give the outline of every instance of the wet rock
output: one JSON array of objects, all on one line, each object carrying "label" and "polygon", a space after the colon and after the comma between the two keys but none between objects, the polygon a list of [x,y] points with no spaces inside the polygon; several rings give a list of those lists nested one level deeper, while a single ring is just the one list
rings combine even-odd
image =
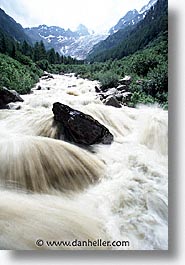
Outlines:
[{"label": "wet rock", "polygon": [[100,93],[99,98],[102,102],[105,98],[104,99],[103,94],[101,94]]},{"label": "wet rock", "polygon": [[108,90],[109,91],[102,93],[104,92],[99,93],[101,99],[105,99],[109,97],[110,96],[116,96],[117,92],[116,88],[112,88]]},{"label": "wet rock", "polygon": [[122,96],[122,103],[126,103],[131,100],[132,93],[128,92],[126,92],[122,94],[123,98]]},{"label": "wet rock", "polygon": [[111,95],[115,95],[117,91],[116,88],[112,88],[108,90],[104,95],[106,95],[106,97],[110,96]]},{"label": "wet rock", "polygon": [[4,87],[0,89],[0,108],[8,108],[5,106],[11,102],[22,102],[24,101],[18,93],[14,90],[9,90],[5,87]]},{"label": "wet rock", "polygon": [[117,108],[121,108],[121,105],[116,98],[117,97],[112,96],[108,96],[110,97],[107,97],[104,103],[106,105],[112,106]]},{"label": "wet rock", "polygon": [[117,88],[118,91],[126,91],[127,88],[129,88],[125,85],[119,85]]},{"label": "wet rock", "polygon": [[118,101],[122,101],[123,95],[120,93],[116,94],[115,95],[115,96]]},{"label": "wet rock", "polygon": [[99,94],[101,95],[103,99],[106,99],[107,97],[112,95],[112,96],[116,94],[117,91],[116,88],[112,88],[107,91],[108,92],[103,93],[103,92]]},{"label": "wet rock", "polygon": [[124,85],[130,85],[130,84],[132,80],[131,76],[125,76],[124,78],[119,80],[119,84]]},{"label": "wet rock", "polygon": [[101,91],[101,89],[96,86],[95,87],[95,91],[96,93],[100,93]]},{"label": "wet rock", "polygon": [[41,78],[42,80],[53,79],[54,79],[53,75],[49,73],[45,72],[44,72]]},{"label": "wet rock", "polygon": [[41,90],[42,89],[40,85],[37,85],[39,86],[35,89],[37,90]]},{"label": "wet rock", "polygon": [[102,93],[100,94],[99,95],[101,100],[104,100],[108,97]]},{"label": "wet rock", "polygon": [[103,92],[107,92],[108,90],[108,88],[101,86],[100,85],[100,90]]},{"label": "wet rock", "polygon": [[83,113],[68,106],[58,102],[57,102],[53,104],[53,106],[54,120],[61,123],[63,128],[64,128],[64,133],[67,138],[67,139],[79,144],[89,145],[98,144],[96,143],[110,144],[113,140],[113,136],[106,127],[101,124],[91,116]]}]

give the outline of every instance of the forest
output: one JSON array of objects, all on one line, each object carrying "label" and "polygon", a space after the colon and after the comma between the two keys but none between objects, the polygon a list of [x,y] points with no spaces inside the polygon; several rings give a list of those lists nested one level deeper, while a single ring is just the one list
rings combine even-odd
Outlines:
[{"label": "forest", "polygon": [[132,80],[129,90],[132,94],[130,101],[128,105],[133,108],[138,104],[152,104],[157,103],[166,110],[168,107],[168,13],[168,4],[166,0],[158,0],[156,7],[151,9],[143,20],[135,26],[131,26],[112,35],[95,47],[85,61],[80,61],[74,58],[62,56],[52,48],[47,50],[42,41],[32,44],[27,41],[17,41],[0,28],[0,89],[4,86],[10,89],[13,89],[22,94],[29,93],[31,89],[41,76],[43,71],[58,74],[73,72],[78,76],[92,80],[98,80],[102,86],[108,89],[117,86],[119,80],[126,75],[131,76]]}]

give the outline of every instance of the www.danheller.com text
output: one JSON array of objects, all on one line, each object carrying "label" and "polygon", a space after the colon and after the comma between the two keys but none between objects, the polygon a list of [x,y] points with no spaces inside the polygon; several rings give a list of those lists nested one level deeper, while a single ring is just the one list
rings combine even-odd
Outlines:
[{"label": "www.danheller.com text", "polygon": [[35,243],[37,247],[47,246],[48,247],[58,247],[62,246],[69,247],[107,247],[128,247],[130,246],[130,242],[127,240],[116,240],[112,241],[99,239],[95,240],[80,240],[76,239],[72,241],[58,240],[49,240],[37,239]]}]

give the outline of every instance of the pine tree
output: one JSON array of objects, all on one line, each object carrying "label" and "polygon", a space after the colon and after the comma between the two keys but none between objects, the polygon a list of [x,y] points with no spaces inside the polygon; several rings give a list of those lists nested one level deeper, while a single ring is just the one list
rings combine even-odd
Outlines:
[{"label": "pine tree", "polygon": [[63,54],[60,58],[61,63],[64,63],[64,57]]},{"label": "pine tree", "polygon": [[0,51],[1,53],[5,53],[6,51],[6,43],[4,34],[2,34],[0,40]]},{"label": "pine tree", "polygon": [[40,60],[39,57],[40,59],[39,52],[39,44],[37,41],[34,46],[33,53],[33,61],[35,62]]},{"label": "pine tree", "polygon": [[56,52],[56,63],[59,64],[61,63],[61,58],[58,52]]},{"label": "pine tree", "polygon": [[40,59],[38,60],[43,60],[47,58],[46,50],[44,44],[42,40],[39,44],[39,55]]},{"label": "pine tree", "polygon": [[27,42],[25,41],[24,41],[21,48],[22,53],[27,56],[28,54],[29,47]]},{"label": "pine tree", "polygon": [[16,56],[16,47],[14,43],[13,42],[12,49],[11,54],[10,54],[12,58],[15,58]]},{"label": "pine tree", "polygon": [[47,52],[47,56],[49,63],[54,64],[55,64],[56,60],[56,56],[55,51],[53,48],[51,49]]}]

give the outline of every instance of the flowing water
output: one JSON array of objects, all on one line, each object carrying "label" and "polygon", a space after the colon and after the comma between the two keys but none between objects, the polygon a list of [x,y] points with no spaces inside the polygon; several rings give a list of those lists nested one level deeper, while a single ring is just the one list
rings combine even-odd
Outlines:
[{"label": "flowing water", "polygon": [[[54,75],[54,79],[40,81],[41,90],[33,89],[33,93],[22,96],[25,102],[12,104],[10,110],[0,110],[0,228],[0,249],[39,249],[35,244],[36,239],[51,240],[95,240],[99,239],[114,241],[129,241],[129,246],[107,248],[116,249],[147,250],[168,248],[168,177],[167,173],[168,165],[168,113],[156,106],[141,106],[136,109],[125,107],[119,109],[103,105],[97,96],[94,89],[98,82],[81,79],[71,75]],[[54,102],[61,102],[92,116],[108,128],[114,136],[114,142],[110,145],[97,144],[89,150],[66,142],[58,131],[62,131],[53,120],[52,106]],[[61,249],[66,247],[53,247],[49,249]],[[14,110],[20,105],[20,110]],[[45,245],[41,249],[48,249]]]}]

